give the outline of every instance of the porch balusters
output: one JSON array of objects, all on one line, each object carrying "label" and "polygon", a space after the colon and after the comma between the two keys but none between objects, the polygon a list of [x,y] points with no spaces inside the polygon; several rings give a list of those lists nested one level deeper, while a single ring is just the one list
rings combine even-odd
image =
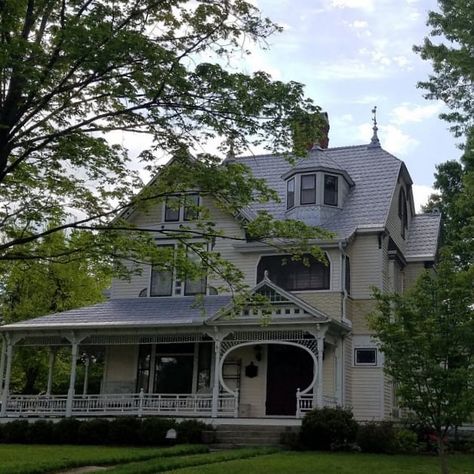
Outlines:
[{"label": "porch balusters", "polygon": [[71,417],[72,415],[73,402],[75,391],[76,371],[77,367],[78,347],[78,343],[74,340],[72,344],[71,357],[71,364],[70,381],[67,399],[66,408],[66,417]]},{"label": "porch balusters", "polygon": [[0,417],[4,417],[6,414],[9,394],[9,390],[11,374],[13,353],[13,344],[11,340],[8,339],[6,349],[6,367],[5,376],[2,395],[2,401],[0,413]]}]

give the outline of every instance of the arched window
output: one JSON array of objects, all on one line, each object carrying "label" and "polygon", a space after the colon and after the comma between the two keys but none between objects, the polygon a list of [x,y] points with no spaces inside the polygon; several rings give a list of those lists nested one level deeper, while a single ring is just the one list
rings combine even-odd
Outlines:
[{"label": "arched window", "polygon": [[330,267],[329,263],[325,264],[320,262],[310,255],[305,256],[303,260],[295,261],[291,260],[291,256],[268,256],[262,257],[258,265],[257,272],[257,283],[263,279],[265,271],[268,271],[269,277],[275,284],[286,290],[292,291],[307,290],[318,290],[329,289],[330,271]]},{"label": "arched window", "polygon": [[401,222],[401,234],[404,239],[405,237],[405,232],[408,226],[407,207],[407,203],[406,196],[404,188],[401,188],[399,193],[398,208],[398,214],[400,218]]}]

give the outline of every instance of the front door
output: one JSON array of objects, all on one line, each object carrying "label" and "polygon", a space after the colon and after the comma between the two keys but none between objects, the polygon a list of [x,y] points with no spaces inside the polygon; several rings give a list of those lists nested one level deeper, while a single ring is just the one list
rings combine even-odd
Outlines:
[{"label": "front door", "polygon": [[266,415],[279,415],[294,416],[296,413],[296,393],[297,389],[303,390],[308,387],[312,380],[313,376],[313,360],[309,354],[304,350],[294,346],[286,345],[268,344],[267,384],[266,407]]}]

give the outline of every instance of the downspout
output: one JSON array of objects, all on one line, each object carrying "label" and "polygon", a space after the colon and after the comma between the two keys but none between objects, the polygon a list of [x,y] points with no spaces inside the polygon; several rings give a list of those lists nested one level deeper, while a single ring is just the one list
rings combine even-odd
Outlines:
[{"label": "downspout", "polygon": [[341,291],[343,295],[341,303],[341,322],[347,321],[346,315],[347,299],[348,295],[345,287],[346,271],[345,259],[347,255],[344,250],[342,241],[338,241],[338,245],[340,252],[340,264],[341,270],[340,274],[341,276],[340,281]]}]

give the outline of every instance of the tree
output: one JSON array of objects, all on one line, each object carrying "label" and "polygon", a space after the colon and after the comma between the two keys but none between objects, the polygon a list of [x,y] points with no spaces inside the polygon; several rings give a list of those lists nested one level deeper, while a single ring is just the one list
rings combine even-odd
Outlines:
[{"label": "tree", "polygon": [[456,263],[459,269],[466,269],[474,265],[474,242],[472,238],[474,234],[474,127],[468,135],[463,155],[459,161],[448,161],[437,166],[434,187],[439,193],[431,195],[425,210],[430,212],[436,208],[443,214],[441,242]]},{"label": "tree", "polygon": [[[430,38],[425,38],[423,45],[413,48],[419,53],[423,59],[432,61],[434,72],[428,80],[417,85],[427,90],[426,99],[440,99],[452,110],[448,113],[442,114],[441,117],[453,124],[452,129],[457,136],[461,136],[474,126],[474,2],[470,0],[438,0],[440,12],[429,11],[427,25],[431,27]],[[431,38],[435,39],[434,43]]]},{"label": "tree", "polygon": [[[0,293],[0,313],[5,324],[97,303],[104,300],[104,291],[110,283],[109,268],[96,261],[92,262],[83,259],[66,263],[44,260],[26,260],[11,262],[3,262],[0,267],[2,275],[2,285]],[[44,351],[24,347],[16,351],[15,364],[13,376],[17,390],[23,393],[35,393],[45,388],[37,385],[40,380],[46,380],[48,354]],[[73,246],[80,236],[78,231],[67,239],[63,232],[52,233],[42,240],[29,244],[31,253],[40,252],[44,255],[67,251],[69,246]],[[60,369],[63,365],[63,379],[67,381],[68,369],[59,356],[56,382],[60,381]]]},{"label": "tree", "polygon": [[[179,239],[186,251],[191,247],[190,238],[198,235],[209,242],[225,235],[215,229],[208,213],[201,207],[197,224],[191,228],[171,228],[137,229],[123,219],[125,212],[161,203],[168,195],[196,188],[204,196],[218,196],[218,204],[233,214],[255,200],[276,199],[276,195],[260,180],[255,180],[244,166],[230,162],[223,166],[218,156],[204,155],[192,160],[189,154],[208,139],[221,140],[221,153],[246,150],[253,144],[263,144],[272,151],[304,153],[307,142],[314,141],[319,131],[314,128],[293,142],[295,121],[318,116],[319,108],[305,98],[302,84],[273,81],[264,71],[250,75],[227,71],[222,65],[251,43],[262,43],[279,28],[245,0],[134,0],[0,0],[0,260],[43,259],[42,246],[31,248],[28,244],[60,230],[77,229],[84,231],[80,240],[65,253],[47,254],[48,259],[80,258],[110,255],[118,263],[120,258],[164,264],[170,256],[155,249],[155,235]],[[160,174],[142,192],[136,193],[143,185],[125,147],[107,142],[113,132],[124,133],[126,137],[148,135],[154,144],[140,153],[141,164],[152,175]],[[289,223],[285,228],[264,214],[247,229],[258,239],[271,238],[279,231],[282,237],[299,238],[302,229],[306,247],[309,239],[322,235],[319,231]],[[212,268],[236,281],[238,273],[215,255],[203,253]],[[172,167],[160,168],[154,155],[157,151],[175,159]],[[190,271],[190,265],[183,264],[183,271]]]},{"label": "tree", "polygon": [[474,308],[472,303],[474,294],[473,269],[467,272],[458,272],[445,260],[436,273],[426,271],[405,295],[389,295],[376,292],[377,310],[370,317],[370,327],[374,330],[385,358],[384,370],[396,381],[400,405],[414,414],[422,424],[436,433],[442,473],[448,472],[445,454],[445,438],[450,429],[468,420],[474,411]]}]

